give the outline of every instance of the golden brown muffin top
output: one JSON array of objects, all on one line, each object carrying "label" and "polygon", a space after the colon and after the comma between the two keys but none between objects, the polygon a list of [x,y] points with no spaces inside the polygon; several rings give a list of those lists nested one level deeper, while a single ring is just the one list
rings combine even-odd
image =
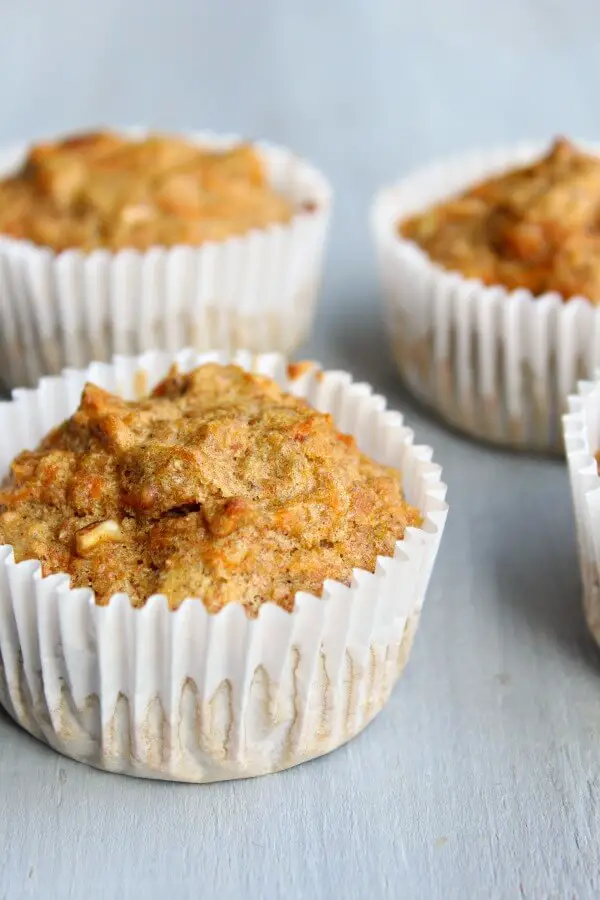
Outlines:
[{"label": "golden brown muffin top", "polygon": [[93,587],[98,603],[106,603],[115,592],[127,592],[135,605],[140,607],[152,593],[165,593],[174,609],[188,596],[201,597],[212,613],[232,601],[241,601],[251,615],[267,600],[291,611],[297,590],[319,594],[327,577],[349,584],[354,566],[374,572],[377,555],[392,555],[407,526],[421,524],[420,514],[403,500],[398,473],[364,456],[351,438],[336,431],[330,415],[318,413],[304,401],[283,392],[272,379],[247,373],[233,365],[206,364],[185,375],[175,370],[143,401],[127,402],[87,383],[77,412],[43,440],[37,451],[24,451],[13,461],[11,475],[0,495],[0,542],[13,545],[17,561],[39,559],[45,574],[68,572],[74,586]]},{"label": "golden brown muffin top", "polygon": [[502,285],[511,290],[525,288],[537,296],[546,292],[559,292],[567,300],[578,294],[600,304],[600,158],[582,152],[565,139],[556,141],[546,156],[532,164],[486,180],[461,194],[399,224],[400,233],[420,246],[432,260],[445,268],[482,281],[485,285]]},{"label": "golden brown muffin top", "polygon": [[21,170],[0,182],[0,233],[60,251],[75,247],[87,251],[100,248],[145,250],[153,246],[199,245],[207,241],[219,241],[278,223],[288,223],[294,213],[291,204],[269,186],[262,162],[253,147],[243,144],[224,151],[208,150],[181,138],[156,135],[137,140],[106,132],[83,134],[32,147]]}]

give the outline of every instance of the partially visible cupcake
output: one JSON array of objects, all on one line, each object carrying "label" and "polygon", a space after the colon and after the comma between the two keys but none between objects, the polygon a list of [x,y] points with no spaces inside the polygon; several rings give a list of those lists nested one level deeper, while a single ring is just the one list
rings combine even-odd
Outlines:
[{"label": "partially visible cupcake", "polygon": [[544,154],[541,147],[529,146],[471,156],[415,174],[379,194],[373,208],[372,220],[386,302],[388,324],[398,365],[410,388],[447,420],[473,436],[514,447],[557,451],[562,447],[560,416],[578,377],[590,375],[600,356],[600,156],[560,139]]},{"label": "partially visible cupcake", "polygon": [[40,375],[59,372],[64,365],[81,366],[93,359],[109,360],[114,352],[135,353],[156,347],[174,351],[189,344],[204,350],[214,347],[292,351],[309,332],[320,285],[323,252],[331,201],[330,186],[319,172],[284,149],[207,134],[183,136],[103,131],[72,136],[7,153],[0,170],[0,245],[0,375],[11,384],[34,383]]},{"label": "partially visible cupcake", "polygon": [[569,412],[563,418],[563,429],[575,518],[583,594],[583,604],[586,620],[593,636],[600,645],[600,478],[599,474],[600,456],[600,370],[597,370],[595,380],[580,382],[576,393],[568,398]]},{"label": "partially visible cupcake", "polygon": [[0,700],[12,716],[30,732],[66,754],[99,767],[137,775],[195,781],[245,777],[282,769],[335,749],[362,729],[382,707],[407,660],[446,516],[445,491],[428,449],[415,446],[399,415],[385,411],[383,400],[342,373],[324,373],[313,364],[286,366],[281,356],[237,355],[231,364],[225,354],[202,357],[188,350],[177,357],[154,353],[44,380],[36,391],[18,391],[14,403],[0,405],[2,475],[6,475],[0,496]]}]

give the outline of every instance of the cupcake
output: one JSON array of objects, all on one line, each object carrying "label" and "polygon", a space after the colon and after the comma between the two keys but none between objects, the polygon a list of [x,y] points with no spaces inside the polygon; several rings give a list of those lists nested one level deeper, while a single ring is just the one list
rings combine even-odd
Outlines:
[{"label": "cupcake", "polygon": [[600,453],[600,369],[594,381],[579,382],[577,393],[568,398],[569,413],[563,417],[564,437],[575,517],[583,593],[584,612],[591,634],[600,645],[600,479],[599,475]]},{"label": "cupcake", "polygon": [[64,366],[82,367],[94,359],[109,360],[113,353],[136,353],[155,348],[175,351],[189,344],[202,351],[214,347],[291,351],[310,331],[319,288],[331,193],[325,178],[311,166],[282,148],[202,134],[185,137],[133,132],[125,134],[101,132],[71,136],[6,154],[0,184],[0,375],[7,383],[33,385],[42,374],[58,374]]},{"label": "cupcake", "polygon": [[400,415],[386,411],[383,399],[342,372],[325,373],[314,364],[287,365],[280,355],[183,353],[154,352],[44,379],[36,390],[21,390],[0,407],[3,484],[0,499],[0,701],[17,722],[60,752],[100,768],[139,776],[200,782],[258,775],[283,769],[335,749],[363,729],[384,704],[408,656],[446,517],[445,490],[428,448],[416,446]]},{"label": "cupcake", "polygon": [[549,150],[534,146],[522,146],[512,150],[473,155],[411,176],[378,194],[372,210],[372,225],[379,258],[390,335],[400,373],[417,396],[456,427],[476,437],[516,448],[561,451],[560,414],[566,410],[566,399],[579,377],[589,377],[600,360],[600,156],[559,139]]}]

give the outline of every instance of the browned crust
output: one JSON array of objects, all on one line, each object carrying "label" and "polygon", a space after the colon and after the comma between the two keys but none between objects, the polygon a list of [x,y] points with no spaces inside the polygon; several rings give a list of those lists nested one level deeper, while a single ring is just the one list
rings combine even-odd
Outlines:
[{"label": "browned crust", "polygon": [[45,573],[69,572],[75,586],[91,586],[102,604],[116,592],[127,592],[135,605],[142,605],[152,593],[164,593],[175,608],[188,596],[202,597],[211,612],[235,600],[243,603],[251,614],[269,600],[290,611],[297,590],[319,594],[328,577],[349,584],[354,567],[374,571],[377,555],[390,555],[407,526],[421,524],[420,514],[403,500],[397,472],[362,455],[353,437],[336,431],[331,416],[314,411],[306,402],[283,392],[273,380],[230,366],[207,364],[185,375],[174,368],[147,398],[129,403],[92,384],[86,385],[76,414],[47,436],[36,451],[24,451],[13,462],[10,479],[0,493],[0,542],[13,544],[17,560],[40,559]]},{"label": "browned crust", "polygon": [[88,251],[99,248],[145,250],[153,246],[200,245],[207,241],[219,241],[290,220],[294,212],[290,203],[270,187],[261,159],[253,147],[244,143],[222,151],[208,150],[179,137],[154,134],[138,141],[107,132],[74,135],[58,141],[33,146],[18,174],[0,181],[0,233],[60,251],[73,247]]},{"label": "browned crust", "polygon": [[579,295],[595,302],[600,302],[600,158],[584,153],[563,138],[555,142],[547,155],[532,164],[491,178],[470,188],[463,193],[400,223],[398,227],[400,234],[418,244],[432,260],[447,269],[459,272],[467,278],[475,278],[487,285],[501,285],[511,290],[525,288],[537,296],[549,292],[559,292],[566,300]]}]

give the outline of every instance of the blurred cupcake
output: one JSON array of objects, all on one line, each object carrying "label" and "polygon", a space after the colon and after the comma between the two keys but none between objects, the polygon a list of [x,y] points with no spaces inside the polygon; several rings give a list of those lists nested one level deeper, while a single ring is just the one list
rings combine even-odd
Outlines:
[{"label": "blurred cupcake", "polygon": [[560,415],[565,409],[567,396],[579,377],[589,377],[600,356],[600,157],[560,139],[544,154],[543,147],[529,145],[468,157],[426,169],[380,192],[373,206],[372,221],[386,303],[388,325],[399,370],[416,395],[454,425],[476,437],[517,448],[559,451],[562,446]]},{"label": "blurred cupcake", "polygon": [[234,138],[202,134],[180,137],[138,132],[119,134],[108,132],[83,134],[6,153],[2,159],[0,193],[0,376],[10,384],[34,384],[42,374],[60,372],[64,366],[84,366],[93,359],[109,360],[113,353],[138,353],[154,347],[174,351],[190,344],[201,351],[213,348],[292,351],[309,333],[319,289],[331,198],[330,188],[321,174],[287,150],[264,144],[242,144]]},{"label": "blurred cupcake", "polygon": [[258,775],[283,769],[335,749],[363,729],[385,703],[409,653],[446,516],[445,489],[429,448],[416,446],[399,413],[386,412],[384,400],[342,372],[324,373],[313,364],[286,365],[282,356],[241,353],[233,357],[184,351],[177,356],[155,352],[43,380],[37,390],[16,390],[13,402],[0,405],[0,467],[5,477],[0,504],[0,701],[22,727],[64,754],[107,770],[148,777],[201,782]]},{"label": "blurred cupcake", "polygon": [[564,440],[568,463],[575,517],[583,592],[584,611],[590,630],[596,640],[600,645],[600,479],[599,475],[600,449],[600,369],[594,381],[581,382],[578,386],[578,392],[568,398],[569,413],[563,417]]}]

